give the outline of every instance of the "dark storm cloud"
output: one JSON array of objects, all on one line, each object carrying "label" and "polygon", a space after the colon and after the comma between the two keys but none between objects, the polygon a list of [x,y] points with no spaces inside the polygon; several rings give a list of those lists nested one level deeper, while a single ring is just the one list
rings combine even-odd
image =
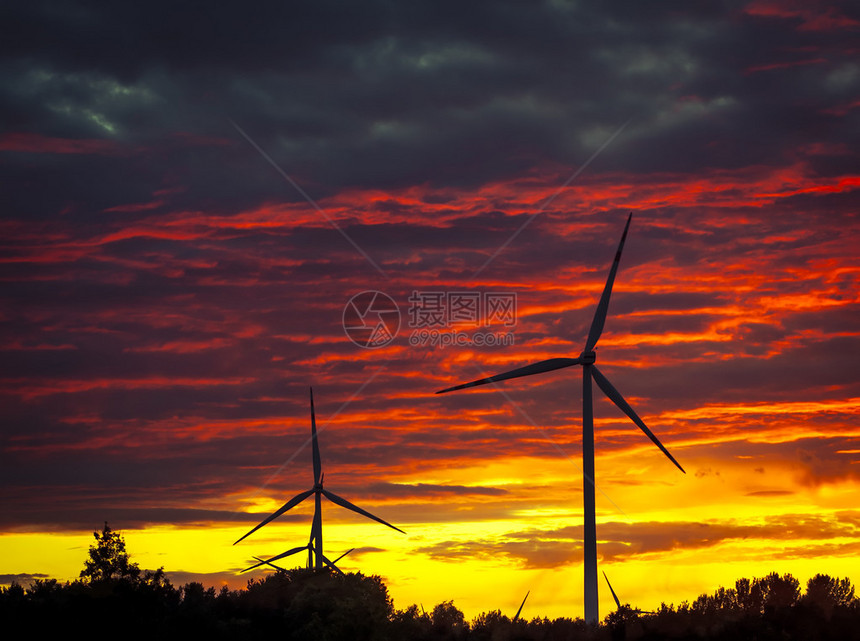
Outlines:
[{"label": "dark storm cloud", "polygon": [[[602,169],[665,171],[763,162],[784,148],[792,148],[816,111],[850,96],[857,69],[840,53],[850,40],[845,30],[800,33],[777,21],[755,18],[715,3],[704,10],[666,5],[644,9],[633,3],[600,9],[549,2],[543,4],[473,3],[466,12],[456,3],[413,4],[367,3],[350,8],[324,3],[301,3],[182,8],[171,5],[93,7],[87,3],[36,3],[6,9],[4,105],[16,130],[72,138],[114,138],[146,148],[150,163],[137,163],[137,181],[122,180],[116,167],[76,158],[82,183],[117,174],[107,185],[125,185],[123,192],[143,202],[146,183],[154,190],[180,178],[197,203],[208,195],[210,207],[238,206],[266,192],[296,200],[227,123],[232,117],[316,197],[350,185],[475,184],[517,176],[548,162],[575,169],[624,122],[633,117],[629,132],[600,160]],[[807,46],[828,57],[828,65],[747,75],[746,68]],[[239,142],[229,146],[167,151],[167,136],[180,132]],[[818,116],[823,136],[835,135],[841,124],[837,116]],[[57,186],[71,201],[73,182],[57,175]]]}]

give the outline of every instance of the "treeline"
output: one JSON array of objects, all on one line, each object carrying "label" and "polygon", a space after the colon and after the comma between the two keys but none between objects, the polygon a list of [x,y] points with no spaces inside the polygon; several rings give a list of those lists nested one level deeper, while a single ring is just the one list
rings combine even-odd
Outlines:
[{"label": "treeline", "polygon": [[122,538],[105,524],[104,531],[94,533],[96,541],[79,580],[62,584],[54,580],[37,580],[26,589],[16,584],[0,590],[0,618],[6,630],[24,631],[33,638],[89,632],[120,639],[275,639],[313,641],[444,641],[480,641],[655,640],[659,639],[739,641],[749,639],[860,640],[860,605],[850,581],[817,574],[802,590],[798,580],[787,574],[737,580],[736,585],[676,606],[663,604],[657,612],[644,614],[625,605],[608,615],[599,626],[589,626],[580,618],[513,620],[498,611],[481,614],[469,623],[451,601],[438,604],[428,612],[414,605],[397,611],[380,577],[300,569],[276,572],[264,578],[249,581],[245,590],[207,588],[196,581],[176,588],[165,577],[163,570],[143,571],[129,561]]}]

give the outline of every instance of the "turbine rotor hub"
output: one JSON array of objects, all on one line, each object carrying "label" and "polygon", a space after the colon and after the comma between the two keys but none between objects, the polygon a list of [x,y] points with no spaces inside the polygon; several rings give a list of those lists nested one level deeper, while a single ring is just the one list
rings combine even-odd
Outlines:
[{"label": "turbine rotor hub", "polygon": [[580,357],[582,364],[593,364],[596,359],[596,354],[593,350],[588,352],[581,352]]}]

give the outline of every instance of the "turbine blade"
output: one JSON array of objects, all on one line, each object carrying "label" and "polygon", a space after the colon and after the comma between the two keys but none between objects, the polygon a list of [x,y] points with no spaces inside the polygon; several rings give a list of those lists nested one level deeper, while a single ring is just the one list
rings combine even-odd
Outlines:
[{"label": "turbine blade", "polygon": [[611,593],[616,603],[618,609],[620,610],[621,606],[620,602],[610,583],[606,574],[604,570],[603,572],[602,572],[607,583],[609,587]]},{"label": "turbine blade", "polygon": [[308,546],[299,546],[301,547],[296,547],[289,550],[285,552],[275,556],[267,560],[269,563],[292,555],[307,549]]},{"label": "turbine blade", "polygon": [[599,370],[594,364],[591,367],[593,377],[595,381],[608,398],[614,402],[679,469],[684,473],[686,472],[652,432],[645,424],[617,390]]},{"label": "turbine blade", "polygon": [[325,565],[331,568],[341,575],[344,575],[343,571],[342,571],[336,566],[334,562],[330,561],[328,558],[323,555],[323,561]]},{"label": "turbine blade", "polygon": [[269,559],[265,560],[261,560],[257,557],[253,557],[260,561],[260,562],[241,571],[245,572],[256,568],[266,564],[271,565],[275,567],[272,562],[291,555],[303,550],[307,549],[307,546],[301,546],[275,556]]},{"label": "turbine blade", "polygon": [[315,420],[315,415],[313,399],[313,392],[311,386],[310,391],[311,421],[312,437],[313,464],[314,474],[314,485],[320,483],[321,467],[321,461],[317,436],[317,432]]},{"label": "turbine blade", "polygon": [[260,528],[281,515],[296,505],[300,503],[313,493],[313,488],[305,492],[299,494],[294,497],[275,512],[264,520],[235,542],[234,545],[236,544]]},{"label": "turbine blade", "polygon": [[598,341],[603,330],[608,310],[609,302],[621,255],[632,217],[632,213],[630,213],[626,224],[603,292],[594,316],[587,340],[584,352],[588,352],[592,351]]},{"label": "turbine blade", "polygon": [[525,596],[523,600],[512,621],[517,621],[519,618],[524,605],[530,593],[530,589]]},{"label": "turbine blade", "polygon": [[323,489],[322,492],[330,501],[342,507],[349,509],[366,517],[376,521],[402,533],[405,534],[405,532],[382,519],[354,505],[348,501],[338,496],[327,490]]},{"label": "turbine blade", "polygon": [[[266,564],[266,561],[258,559],[259,562],[256,564],[248,567],[240,571],[240,573],[242,573],[250,571],[259,567]],[[257,557],[253,557],[256,559],[258,558]]]},{"label": "turbine blade", "polygon": [[333,563],[336,563],[347,555],[355,549],[356,548],[351,548],[351,549],[345,552],[338,557]]},{"label": "turbine blade", "polygon": [[[285,571],[283,570],[285,569],[281,567],[269,562],[262,559],[258,557],[254,556],[253,558],[258,561],[259,561],[264,564],[268,565],[277,570]],[[248,568],[248,569],[241,571],[243,572],[253,568]]]},{"label": "turbine blade", "polygon": [[503,373],[438,391],[435,394],[439,394],[499,381],[551,371],[580,364],[581,360],[578,358],[554,358],[532,364]]}]

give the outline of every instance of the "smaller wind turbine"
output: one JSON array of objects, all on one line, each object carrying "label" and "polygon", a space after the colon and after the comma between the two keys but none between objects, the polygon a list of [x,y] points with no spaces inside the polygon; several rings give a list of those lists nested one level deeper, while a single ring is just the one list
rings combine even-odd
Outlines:
[{"label": "smaller wind turbine", "polygon": [[[602,571],[604,577],[617,606],[619,612],[622,608],[620,601],[610,583],[605,571]],[[635,614],[654,614],[654,612],[645,611],[638,609],[632,609],[631,607],[630,611]]]},{"label": "smaller wind turbine", "polygon": [[324,496],[332,502],[405,534],[402,530],[382,519],[356,506],[350,502],[324,488],[320,453],[318,444],[312,388],[310,388],[311,424],[314,484],[312,488],[297,495],[235,542],[234,545],[271,521],[277,518],[309,497],[313,494],[315,498],[315,506],[310,539],[307,545],[292,549],[268,560],[273,561],[307,549],[308,553],[309,564],[318,569],[331,564],[324,556],[323,550],[321,496]]}]

